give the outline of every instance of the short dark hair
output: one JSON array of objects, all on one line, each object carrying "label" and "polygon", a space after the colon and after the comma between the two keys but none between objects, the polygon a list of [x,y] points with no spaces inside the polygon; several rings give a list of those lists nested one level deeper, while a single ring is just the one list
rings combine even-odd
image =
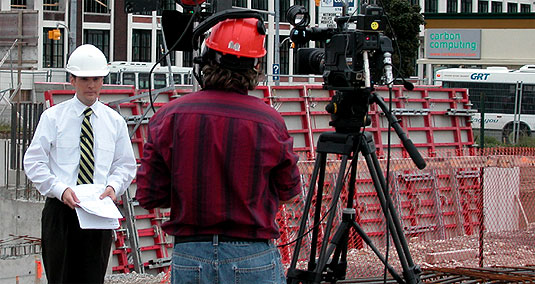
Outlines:
[{"label": "short dark hair", "polygon": [[242,92],[246,90],[254,90],[258,84],[258,80],[262,72],[254,68],[245,70],[235,71],[224,67],[211,60],[202,68],[203,76],[203,87],[207,89],[216,89],[228,91],[235,91]]}]

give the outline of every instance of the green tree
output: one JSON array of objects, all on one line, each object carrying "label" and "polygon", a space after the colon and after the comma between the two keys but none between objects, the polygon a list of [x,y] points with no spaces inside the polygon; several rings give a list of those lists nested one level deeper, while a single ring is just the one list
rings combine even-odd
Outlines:
[{"label": "green tree", "polygon": [[394,73],[398,76],[405,77],[415,75],[415,61],[418,55],[419,37],[420,28],[425,22],[420,12],[421,10],[420,5],[412,5],[409,0],[382,0],[384,9],[388,15],[391,27],[387,28],[385,34],[393,40],[393,45],[394,49],[393,60],[394,66],[398,72]]}]

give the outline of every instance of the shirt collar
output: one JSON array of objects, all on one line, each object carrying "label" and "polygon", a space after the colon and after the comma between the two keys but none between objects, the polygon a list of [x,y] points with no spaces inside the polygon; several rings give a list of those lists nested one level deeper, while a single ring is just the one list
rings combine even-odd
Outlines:
[{"label": "shirt collar", "polygon": [[[74,97],[73,103],[74,109],[76,112],[77,116],[83,116],[83,113],[88,106],[84,104],[78,99],[76,95]],[[99,100],[97,99],[94,104],[90,106],[93,111],[94,114],[98,117],[101,110],[100,108],[101,104]]]}]

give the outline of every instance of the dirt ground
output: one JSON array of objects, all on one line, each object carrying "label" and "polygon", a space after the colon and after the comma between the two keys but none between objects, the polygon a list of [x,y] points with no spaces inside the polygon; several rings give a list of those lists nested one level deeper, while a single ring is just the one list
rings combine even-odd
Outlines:
[{"label": "dirt ground", "polygon": [[[412,238],[407,241],[415,264],[420,265],[422,269],[438,267],[442,268],[469,267],[479,267],[479,245],[478,236],[460,236],[444,240],[431,240],[423,241],[417,238]],[[486,233],[483,245],[483,266],[488,267],[500,266],[517,267],[535,265],[535,228],[527,230],[514,232]],[[346,277],[354,279],[372,277],[379,277],[383,275],[384,266],[370,248],[358,250],[348,250],[348,265]],[[131,283],[165,283],[168,278],[164,274],[154,275],[142,275],[133,273],[125,275],[111,275],[107,277],[105,284]],[[466,251],[466,253],[457,253],[455,258],[441,260],[437,262],[429,262],[429,255],[438,252],[449,253],[453,251]],[[389,263],[397,270],[401,269],[395,249],[390,249]],[[305,267],[306,262],[300,262],[298,268]],[[385,249],[381,248],[381,253],[385,255]]]},{"label": "dirt ground", "polygon": [[[461,236],[443,240],[430,240],[424,241],[417,238],[407,240],[413,261],[423,269],[432,268],[479,267],[479,246],[478,235],[473,236]],[[517,267],[535,265],[535,229],[513,232],[489,233],[485,235],[483,246],[483,266],[488,267],[502,266]],[[384,266],[379,259],[369,247],[359,250],[353,249],[348,251],[348,265],[346,278],[362,278],[383,276]],[[395,250],[392,246],[389,253],[389,264],[400,272],[399,259]],[[451,258],[447,257],[433,261],[430,255],[441,252],[448,256],[453,255]],[[307,266],[305,262],[300,262],[297,268],[302,269]],[[379,248],[380,252],[385,256],[385,248]]]},{"label": "dirt ground", "polygon": [[[422,241],[417,238],[413,238],[408,240],[410,252],[415,264],[420,265],[421,269],[437,267],[479,267],[479,245],[478,236],[461,236],[445,240],[434,240]],[[485,235],[483,245],[483,267],[507,266],[518,267],[531,265],[535,265],[535,229],[513,232],[489,233]],[[369,249],[355,250],[348,252],[348,259],[351,259],[348,269],[348,276],[355,277],[377,276],[382,274],[384,267],[374,253]],[[453,253],[456,257],[441,259],[435,262],[430,262],[430,255],[434,253],[442,252],[448,255],[454,251],[460,251],[462,252]],[[395,250],[390,250],[391,265],[396,268],[400,267],[398,258]]]}]

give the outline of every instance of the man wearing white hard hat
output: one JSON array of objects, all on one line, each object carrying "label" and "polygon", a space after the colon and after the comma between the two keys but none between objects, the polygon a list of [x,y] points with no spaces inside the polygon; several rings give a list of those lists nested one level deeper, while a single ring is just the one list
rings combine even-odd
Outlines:
[{"label": "man wearing white hard hat", "polygon": [[85,44],[74,50],[69,58],[66,70],[71,74],[70,81],[76,92],[73,98],[45,110],[41,116],[32,141],[24,157],[24,168],[27,176],[34,184],[40,193],[47,197],[42,214],[42,255],[48,283],[103,283],[112,244],[112,229],[81,229],[75,209],[80,201],[73,188],[80,185],[93,184],[96,189],[101,185],[102,191],[100,199],[109,197],[114,201],[126,191],[136,173],[136,163],[125,120],[116,112],[99,101],[99,97],[104,78],[109,72],[105,55],[93,45]]}]

